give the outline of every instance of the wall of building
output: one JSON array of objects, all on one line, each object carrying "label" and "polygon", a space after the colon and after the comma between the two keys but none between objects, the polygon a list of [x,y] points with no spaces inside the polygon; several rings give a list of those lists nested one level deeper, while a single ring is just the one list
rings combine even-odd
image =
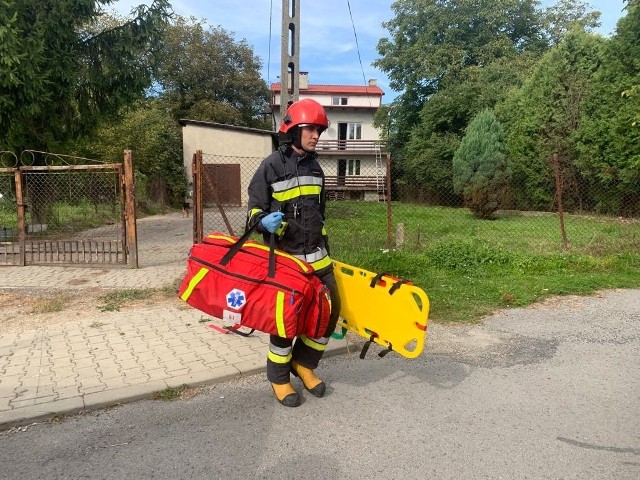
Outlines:
[{"label": "wall of building", "polygon": [[[377,175],[384,176],[384,172],[386,171],[385,158],[380,158],[377,163],[375,156],[356,156],[351,155],[343,157],[345,160],[356,159],[360,160],[360,176],[375,176]],[[318,160],[326,176],[338,176],[338,164],[340,157],[333,155],[322,155],[322,151],[318,151]]]},{"label": "wall of building", "polygon": [[192,179],[192,159],[197,150],[202,150],[204,156],[203,164],[240,164],[242,205],[247,205],[247,189],[249,182],[261,160],[274,151],[273,138],[272,132],[254,129],[202,122],[183,121],[183,160],[188,179]]},{"label": "wall of building", "polygon": [[350,110],[326,109],[327,115],[330,122],[330,128],[320,137],[324,140],[338,140],[338,123],[362,123],[362,140],[379,140],[380,134],[378,130],[373,125],[373,111],[365,110]]}]

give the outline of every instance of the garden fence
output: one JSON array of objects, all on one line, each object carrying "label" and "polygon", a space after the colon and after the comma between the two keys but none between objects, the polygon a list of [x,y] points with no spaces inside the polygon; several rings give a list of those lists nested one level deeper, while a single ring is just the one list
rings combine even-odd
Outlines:
[{"label": "garden fence", "polygon": [[[636,245],[640,248],[640,219],[638,214],[639,198],[623,198],[613,189],[594,190],[593,185],[579,179],[550,162],[548,174],[543,183],[533,186],[523,177],[514,174],[500,193],[501,204],[491,219],[478,219],[465,205],[464,199],[453,191],[451,179],[446,175],[424,186],[403,174],[401,166],[390,162],[372,161],[370,157],[345,152],[344,158],[324,157],[320,151],[320,162],[326,175],[327,203],[326,225],[331,239],[331,255],[339,259],[346,250],[361,249],[389,250],[406,248],[416,250],[447,240],[450,233],[459,238],[461,231],[472,243],[480,230],[494,243],[505,248],[517,245],[523,236],[536,238],[532,247],[541,253],[560,253],[569,251],[596,252],[605,245],[619,244],[625,248]],[[247,213],[247,187],[262,158],[223,156],[200,153],[194,155],[194,243],[212,231],[223,231],[237,236],[243,232]]]}]

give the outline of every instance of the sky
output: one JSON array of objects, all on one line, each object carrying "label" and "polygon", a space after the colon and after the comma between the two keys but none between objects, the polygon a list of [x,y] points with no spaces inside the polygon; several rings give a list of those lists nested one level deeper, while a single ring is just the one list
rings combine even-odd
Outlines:
[{"label": "sky", "polygon": [[[393,17],[392,0],[297,0],[300,10],[300,60],[299,71],[308,72],[310,84],[323,84],[366,85],[369,79],[376,79],[379,87],[385,92],[382,103],[389,103],[399,94],[391,89],[386,74],[372,66],[372,62],[378,58],[376,47],[379,39],[388,35],[382,24]],[[262,76],[268,83],[279,82],[280,70],[280,60],[281,0],[172,0],[171,4],[175,13],[185,17],[193,16],[213,26],[220,26],[232,33],[236,41],[246,40],[263,63]],[[614,32],[617,21],[623,16],[624,0],[586,0],[592,7],[602,13],[600,33],[608,37]],[[119,15],[128,15],[133,7],[142,3],[150,4],[152,0],[117,0],[111,6]],[[546,7],[555,4],[555,0],[541,0],[541,6]]]}]

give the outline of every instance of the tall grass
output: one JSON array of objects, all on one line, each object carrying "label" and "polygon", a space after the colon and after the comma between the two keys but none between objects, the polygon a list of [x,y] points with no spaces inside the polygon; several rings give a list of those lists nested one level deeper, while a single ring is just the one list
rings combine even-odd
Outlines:
[{"label": "tall grass", "polygon": [[353,202],[330,202],[327,211],[327,228],[330,234],[331,254],[335,259],[376,272],[385,271],[411,280],[425,290],[431,301],[430,319],[443,322],[460,321],[475,321],[499,308],[527,305],[550,295],[585,294],[599,289],[640,286],[640,222],[613,218],[566,215],[565,221],[570,247],[564,251],[557,215],[542,215],[504,214],[492,221],[476,219],[465,209],[396,204],[392,208],[393,236],[394,243],[398,223],[404,227],[404,244],[387,246],[387,210],[385,205]]}]

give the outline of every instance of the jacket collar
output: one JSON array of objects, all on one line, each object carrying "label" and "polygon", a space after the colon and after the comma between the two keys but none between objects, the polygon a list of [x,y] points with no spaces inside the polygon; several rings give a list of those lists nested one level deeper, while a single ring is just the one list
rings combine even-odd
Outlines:
[{"label": "jacket collar", "polygon": [[294,161],[298,163],[307,159],[312,160],[318,156],[317,152],[310,153],[305,151],[302,155],[298,154],[292,147],[289,143],[284,145],[285,146],[279,147],[284,149],[284,154],[286,158],[290,158]]}]

